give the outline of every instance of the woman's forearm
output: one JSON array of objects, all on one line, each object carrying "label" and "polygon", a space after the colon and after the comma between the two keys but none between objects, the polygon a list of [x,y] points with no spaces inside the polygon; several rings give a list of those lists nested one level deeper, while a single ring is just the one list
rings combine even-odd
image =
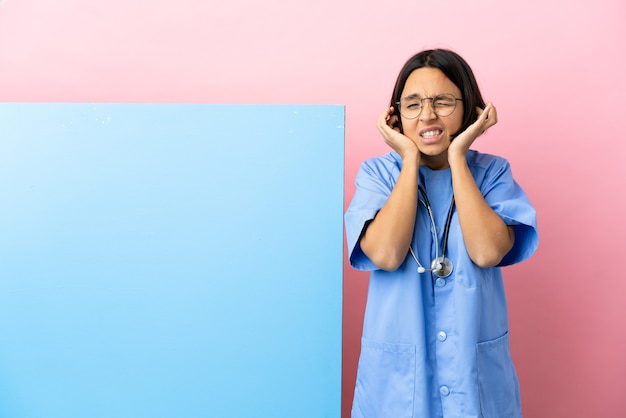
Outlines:
[{"label": "woman's forearm", "polygon": [[379,268],[390,271],[397,269],[402,263],[406,257],[412,238],[415,222],[415,217],[417,212],[419,156],[415,158],[405,158],[399,177],[387,201],[375,217],[369,224],[362,237],[360,244],[363,252]]},{"label": "woman's forearm", "polygon": [[457,162],[451,160],[452,181],[458,217],[464,240],[468,253],[473,262],[481,267],[489,267],[496,266],[511,249],[514,242],[514,229],[506,224],[493,210],[485,200],[476,184],[465,159],[460,157]]}]

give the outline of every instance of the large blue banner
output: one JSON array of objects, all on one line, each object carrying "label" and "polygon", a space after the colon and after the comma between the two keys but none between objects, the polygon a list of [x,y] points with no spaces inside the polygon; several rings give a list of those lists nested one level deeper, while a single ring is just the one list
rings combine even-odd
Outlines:
[{"label": "large blue banner", "polygon": [[342,214],[343,210],[344,108],[338,106],[97,104],[49,104],[0,103],[0,417],[21,418],[340,417],[341,378],[341,314],[343,250]]}]

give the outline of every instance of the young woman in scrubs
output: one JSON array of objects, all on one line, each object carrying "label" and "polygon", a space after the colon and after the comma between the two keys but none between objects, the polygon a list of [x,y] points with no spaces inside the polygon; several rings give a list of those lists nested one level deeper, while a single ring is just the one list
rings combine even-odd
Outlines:
[{"label": "young woman in scrubs", "polygon": [[457,417],[516,418],[522,416],[518,381],[510,355],[507,311],[501,267],[523,261],[532,255],[538,244],[535,211],[524,192],[513,178],[509,163],[503,158],[470,149],[482,133],[497,123],[497,112],[493,104],[484,102],[471,68],[459,55],[450,50],[424,50],[408,60],[399,74],[389,107],[380,114],[377,126],[391,153],[364,161],[356,177],[356,191],[345,216],[350,263],[355,269],[371,271],[352,414],[352,418]]}]

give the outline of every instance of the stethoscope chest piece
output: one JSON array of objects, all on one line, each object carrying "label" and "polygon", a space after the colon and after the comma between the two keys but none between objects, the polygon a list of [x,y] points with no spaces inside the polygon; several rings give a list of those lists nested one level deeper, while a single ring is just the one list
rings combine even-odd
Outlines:
[{"label": "stethoscope chest piece", "polygon": [[452,272],[453,268],[453,265],[450,259],[446,257],[438,257],[433,260],[431,264],[431,270],[433,274],[440,278],[444,278],[449,276]]}]

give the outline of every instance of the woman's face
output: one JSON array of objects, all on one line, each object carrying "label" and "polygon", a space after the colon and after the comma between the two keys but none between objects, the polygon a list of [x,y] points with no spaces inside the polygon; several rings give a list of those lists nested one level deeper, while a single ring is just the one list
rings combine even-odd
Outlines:
[{"label": "woman's face", "polygon": [[[401,115],[401,120],[404,134],[415,142],[422,154],[422,164],[435,169],[448,168],[447,150],[450,145],[452,136],[458,132],[462,125],[463,115],[463,101],[456,101],[455,111],[447,116],[438,116],[433,109],[432,100],[423,100],[421,113],[414,119],[408,119]],[[423,67],[412,72],[406,82],[400,100],[403,104],[412,97],[418,99],[431,98],[443,94],[450,94],[459,99],[462,98],[460,89],[447,78],[441,70],[435,68]]]}]

